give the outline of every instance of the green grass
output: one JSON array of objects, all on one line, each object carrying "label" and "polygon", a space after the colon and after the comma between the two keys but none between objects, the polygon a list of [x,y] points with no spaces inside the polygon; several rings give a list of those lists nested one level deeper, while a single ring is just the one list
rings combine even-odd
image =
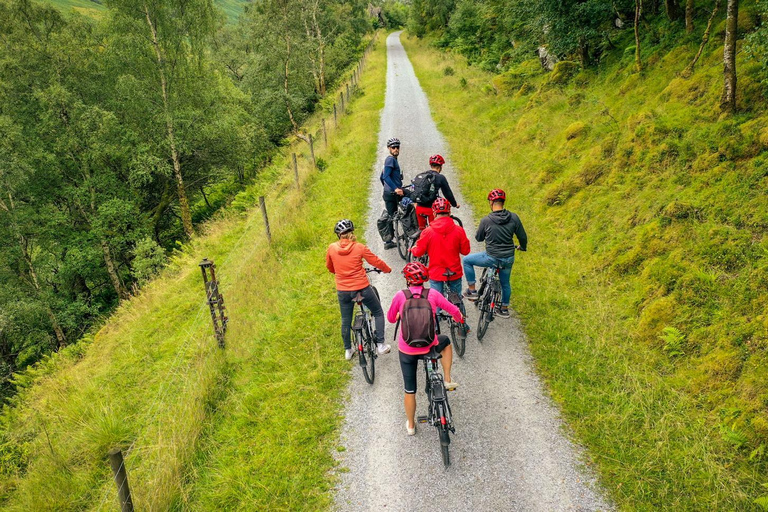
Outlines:
[{"label": "green grass", "polygon": [[539,71],[536,61],[522,64],[501,80],[468,65],[463,58],[433,49],[426,41],[402,38],[460,174],[463,191],[480,216],[487,210],[486,193],[497,186],[508,191],[508,208],[519,213],[529,234],[529,252],[518,255],[513,274],[513,304],[522,317],[539,369],[579,441],[586,445],[605,486],[623,510],[756,510],[755,499],[765,493],[768,428],[768,378],[765,373],[768,343],[768,206],[764,193],[768,180],[768,119],[765,100],[753,75],[755,63],[740,61],[740,114],[721,118],[717,105],[722,85],[722,48],[715,37],[690,80],[677,77],[696,51],[695,41],[663,51],[648,46],[643,53],[648,68],[641,74],[632,72],[632,53],[616,51],[596,70],[583,71],[557,85]]},{"label": "green grass", "polygon": [[[73,10],[81,14],[93,17],[98,17],[107,9],[105,0],[37,0],[43,3],[47,3],[56,7],[65,13],[69,13]],[[224,13],[229,23],[236,22],[243,9],[251,0],[214,0],[214,4]]]},{"label": "green grass", "polygon": [[[7,510],[96,510],[116,507],[116,493],[105,454],[113,447],[131,448],[125,457],[135,504],[138,510],[239,509],[245,510],[316,509],[328,508],[342,395],[349,375],[338,333],[338,313],[332,277],[324,268],[324,250],[332,239],[332,226],[341,217],[364,218],[368,193],[361,193],[375,159],[378,117],[384,98],[385,48],[379,41],[365,72],[358,97],[351,104],[351,111],[329,135],[330,147],[316,151],[329,164],[323,173],[310,172],[306,144],[291,147],[263,172],[260,182],[238,196],[228,214],[205,225],[204,232],[178,254],[163,275],[118,309],[94,338],[74,345],[19,377],[20,392],[0,416],[0,508]],[[216,348],[197,263],[205,256],[215,260],[231,322],[225,351]],[[265,195],[271,219],[273,242],[267,245],[260,211],[253,207],[258,196]],[[301,191],[296,191],[288,156],[292,150],[300,154]]]}]

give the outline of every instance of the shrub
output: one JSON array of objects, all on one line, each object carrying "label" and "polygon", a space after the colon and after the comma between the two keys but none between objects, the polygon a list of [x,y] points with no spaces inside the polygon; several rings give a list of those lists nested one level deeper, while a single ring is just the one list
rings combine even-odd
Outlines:
[{"label": "shrub", "polygon": [[161,247],[151,238],[147,237],[139,241],[134,249],[133,274],[139,284],[143,285],[158,273],[165,263],[166,259],[165,253]]},{"label": "shrub", "polygon": [[443,69],[443,74],[446,76],[453,76],[455,73],[454,68],[450,66],[448,66]]}]

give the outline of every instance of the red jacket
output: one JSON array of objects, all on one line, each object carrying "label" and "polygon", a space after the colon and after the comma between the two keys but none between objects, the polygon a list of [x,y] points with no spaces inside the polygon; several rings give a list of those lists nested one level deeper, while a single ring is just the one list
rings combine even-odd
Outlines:
[{"label": "red jacket", "polygon": [[330,272],[335,274],[337,290],[342,291],[359,291],[370,285],[369,281],[364,269],[363,260],[386,273],[391,272],[391,268],[382,260],[375,255],[368,247],[361,243],[345,239],[342,239],[329,245],[326,256],[326,266]]},{"label": "red jacket", "polygon": [[429,256],[429,276],[431,280],[440,281],[446,281],[444,274],[447,269],[456,273],[451,280],[459,279],[463,276],[462,265],[460,255],[467,255],[470,251],[470,243],[463,228],[457,225],[451,217],[437,218],[423,231],[412,252],[416,257],[421,256],[426,252]]}]

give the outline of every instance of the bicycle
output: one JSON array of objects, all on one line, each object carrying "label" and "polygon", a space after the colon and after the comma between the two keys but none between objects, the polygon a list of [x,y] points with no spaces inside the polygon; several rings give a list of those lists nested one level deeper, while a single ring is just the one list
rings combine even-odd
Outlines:
[{"label": "bicycle", "polygon": [[404,228],[402,224],[402,220],[405,215],[405,211],[402,206],[398,206],[398,209],[392,219],[394,230],[394,238],[397,245],[398,253],[402,259],[407,261],[409,246],[408,236],[405,232]]},{"label": "bicycle", "polygon": [[438,371],[438,360],[443,357],[433,347],[428,354],[420,356],[424,363],[426,381],[425,388],[428,400],[428,416],[418,416],[418,423],[428,423],[437,429],[439,437],[443,462],[446,468],[450,465],[450,456],[449,449],[451,433],[455,434],[455,429],[442,374]]},{"label": "bicycle", "polygon": [[483,270],[480,287],[478,291],[478,298],[475,304],[480,312],[480,316],[478,324],[477,340],[481,342],[491,321],[493,321],[496,307],[500,306],[501,296],[501,286],[499,276],[501,267],[494,265]]},{"label": "bicycle", "polygon": [[[360,312],[355,315],[352,327],[352,331],[354,335],[355,343],[359,357],[359,363],[362,369],[365,380],[370,384],[374,384],[375,374],[375,361],[378,356],[376,350],[376,343],[374,335],[374,329],[372,325],[372,318],[370,310],[363,303],[363,298],[361,293],[357,293],[353,300],[360,308]],[[366,274],[373,272],[381,273],[381,270],[373,268],[365,268]],[[380,299],[379,293],[375,287],[371,286],[377,298]]]},{"label": "bicycle", "polygon": [[[458,356],[463,357],[466,346],[466,339],[469,329],[465,322],[456,322],[451,315],[442,310],[437,316],[437,330],[440,334],[440,320],[446,320],[450,328],[451,340]],[[445,296],[449,301],[458,307],[462,314],[466,319],[466,312],[462,296],[449,288],[447,282],[457,273],[448,270],[443,274],[446,278],[444,288]]]}]

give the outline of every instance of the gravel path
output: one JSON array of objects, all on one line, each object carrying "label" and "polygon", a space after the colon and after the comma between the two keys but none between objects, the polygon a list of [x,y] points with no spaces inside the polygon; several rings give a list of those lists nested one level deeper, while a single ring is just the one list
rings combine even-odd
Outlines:
[{"label": "gravel path", "polygon": [[[340,465],[349,470],[341,473],[336,495],[337,510],[518,510],[522,511],[605,510],[610,508],[595,488],[595,479],[580,462],[580,450],[564,436],[561,420],[533,369],[533,362],[519,322],[514,318],[494,320],[481,345],[471,332],[464,359],[454,357],[453,379],[461,385],[450,397],[456,430],[451,442],[451,467],[444,469],[436,430],[422,423],[414,437],[406,436],[401,373],[394,343],[392,353],[378,358],[375,385],[367,385],[355,360],[342,438],[345,450],[339,454]],[[383,208],[379,175],[386,154],[385,141],[394,135],[402,140],[400,163],[407,181],[426,168],[429,154],[440,153],[449,161],[444,170],[460,205],[464,204],[451,163],[448,148],[431,117],[429,105],[396,32],[387,38],[388,64],[385,107],[381,117],[378,160],[371,177],[370,211],[365,234],[372,250],[383,257],[393,269],[393,274],[372,277],[386,311],[395,293],[405,285],[400,271],[404,265],[395,248],[385,252],[374,223]],[[471,235],[475,226],[470,208],[462,206],[457,212]],[[427,413],[422,376],[419,372],[417,415]],[[469,307],[469,319],[473,329],[477,321],[476,309]],[[393,325],[387,325],[388,343],[392,343]],[[524,254],[515,265],[526,265]],[[473,251],[483,249],[473,242]]]}]

